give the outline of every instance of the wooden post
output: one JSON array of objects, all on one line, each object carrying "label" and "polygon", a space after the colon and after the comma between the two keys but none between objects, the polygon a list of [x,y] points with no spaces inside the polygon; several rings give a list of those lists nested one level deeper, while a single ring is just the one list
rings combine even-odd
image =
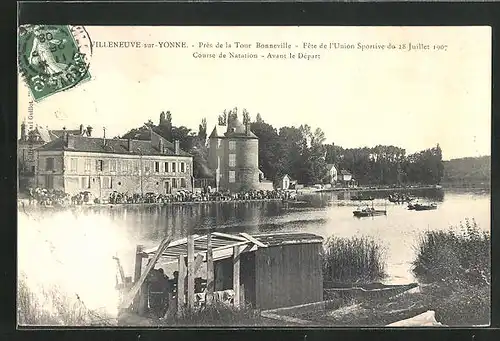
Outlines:
[{"label": "wooden post", "polygon": [[150,271],[151,271],[163,252],[168,246],[171,240],[171,236],[167,236],[161,243],[156,251],[154,255],[150,260],[147,265],[144,272],[140,276],[140,277],[134,284],[130,291],[126,294],[124,299],[120,306],[120,309],[124,309],[128,308],[135,298],[143,286],[148,275]]},{"label": "wooden post", "polygon": [[[142,269],[143,254],[142,253],[144,249],[143,245],[137,245],[136,248],[135,266],[134,271],[134,283],[138,282],[141,275]],[[140,307],[140,304],[141,290],[139,294],[134,298],[133,307],[134,310],[139,313],[142,307]]]},{"label": "wooden post", "polygon": [[194,292],[195,294],[194,285],[194,279],[195,275],[194,270],[194,242],[193,235],[189,235],[187,238],[187,288],[187,302],[188,310],[192,310],[194,307]]},{"label": "wooden post", "polygon": [[211,233],[209,232],[207,236],[207,251],[206,255],[207,267],[207,285],[206,304],[209,305],[213,302],[214,288],[214,270],[213,255],[212,248]]},{"label": "wooden post", "polygon": [[234,301],[234,306],[239,308],[240,304],[240,246],[234,246],[233,249],[233,279]]},{"label": "wooden post", "polygon": [[185,284],[184,286],[185,281],[186,271],[185,260],[183,255],[181,255],[178,259],[178,269],[179,275],[178,273],[177,294],[177,313],[179,316],[182,312],[184,308],[185,302]]}]

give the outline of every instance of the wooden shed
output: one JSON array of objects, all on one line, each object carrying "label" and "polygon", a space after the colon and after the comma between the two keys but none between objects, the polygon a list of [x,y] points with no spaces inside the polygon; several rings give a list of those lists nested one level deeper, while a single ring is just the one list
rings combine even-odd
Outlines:
[{"label": "wooden shed", "polygon": [[[244,233],[238,234],[227,234],[214,232],[209,235],[192,235],[192,251],[188,252],[188,238],[171,242],[163,251],[160,258],[178,259],[179,283],[183,283],[187,267],[194,273],[206,263],[207,269],[204,275],[208,278],[209,283],[213,281],[212,291],[219,292],[227,290],[234,290],[235,304],[238,305],[244,302],[257,309],[270,309],[322,301],[323,294],[322,262],[321,257],[323,238],[314,234],[306,233],[280,233],[248,235]],[[156,248],[142,251],[142,258],[153,258]],[[179,304],[183,305],[192,301],[190,297],[180,298]],[[207,242],[211,245],[208,253]],[[212,254],[207,258],[207,253]]]}]

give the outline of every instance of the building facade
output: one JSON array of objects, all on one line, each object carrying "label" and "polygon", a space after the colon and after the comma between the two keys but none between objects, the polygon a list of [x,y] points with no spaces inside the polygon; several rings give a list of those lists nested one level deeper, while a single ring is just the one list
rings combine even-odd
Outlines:
[{"label": "building facade", "polygon": [[237,192],[251,190],[260,188],[258,160],[259,141],[256,135],[250,131],[249,125],[244,125],[237,119],[233,119],[226,126],[222,125],[215,126],[209,138],[209,167],[213,171],[215,178],[216,188],[222,190],[228,190],[232,192]]},{"label": "building facade", "polygon": [[29,131],[25,121],[21,125],[21,134],[17,144],[17,152],[18,174],[19,187],[24,190],[35,185],[36,180],[35,178],[37,162],[37,149],[45,144],[55,140],[60,137],[65,133],[73,135],[82,135],[87,134],[87,130],[81,124],[80,129],[74,130],[67,130],[64,128],[60,130],[50,130],[46,127],[38,126],[31,127]]},{"label": "building facade", "polygon": [[172,143],[152,132],[150,140],[115,139],[97,138],[86,136],[76,136],[67,134],[43,146],[38,149],[38,161],[36,178],[38,186],[50,189],[61,190],[72,195],[82,192],[90,192],[94,197],[104,199],[109,198],[109,194],[115,191],[132,195],[149,193],[162,194],[174,194],[180,190],[192,191],[192,181],[193,161],[191,156],[179,148],[179,141]]}]

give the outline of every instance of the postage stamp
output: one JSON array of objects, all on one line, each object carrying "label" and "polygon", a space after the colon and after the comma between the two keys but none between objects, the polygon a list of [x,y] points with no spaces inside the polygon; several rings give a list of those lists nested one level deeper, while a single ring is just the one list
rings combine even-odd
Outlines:
[{"label": "postage stamp", "polygon": [[89,72],[90,60],[92,53],[92,45],[86,30],[81,26],[51,25],[24,25],[19,28],[18,36],[19,52],[18,56],[19,66],[19,71],[22,75],[35,101],[39,101],[56,93],[70,89],[83,82],[90,80],[91,76]]}]

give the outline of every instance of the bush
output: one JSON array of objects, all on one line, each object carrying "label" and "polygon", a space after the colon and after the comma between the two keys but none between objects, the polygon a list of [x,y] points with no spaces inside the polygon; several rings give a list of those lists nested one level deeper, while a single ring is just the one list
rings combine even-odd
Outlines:
[{"label": "bush", "polygon": [[334,237],[329,237],[325,243],[323,258],[323,277],[325,281],[340,283],[365,283],[378,281],[386,277],[384,255],[382,247],[373,240],[366,237],[354,237],[349,239]]},{"label": "bush", "polygon": [[464,224],[460,223],[460,225],[447,231],[427,231],[421,238],[417,247],[417,257],[413,264],[412,271],[419,280],[425,283],[431,283],[437,281],[458,279],[473,284],[485,284],[489,285],[491,276],[490,267],[490,236],[488,232],[480,231],[475,221],[466,219]]},{"label": "bush", "polygon": [[186,311],[180,316],[173,316],[166,319],[162,324],[167,325],[203,325],[212,326],[217,325],[221,326],[236,325],[257,325],[261,323],[260,313],[250,307],[243,307],[239,308],[226,304],[218,302],[215,302],[211,305],[190,311]]}]

